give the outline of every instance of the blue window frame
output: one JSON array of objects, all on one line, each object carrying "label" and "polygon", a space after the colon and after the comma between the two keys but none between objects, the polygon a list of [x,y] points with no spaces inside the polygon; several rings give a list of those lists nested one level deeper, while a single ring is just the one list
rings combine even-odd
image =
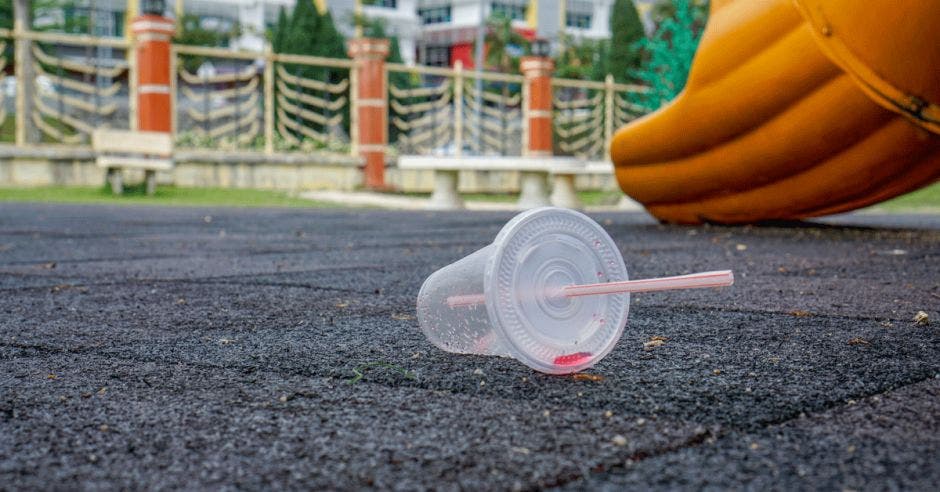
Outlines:
[{"label": "blue window frame", "polygon": [[443,6],[424,8],[418,9],[418,16],[420,17],[422,24],[428,24],[447,23],[451,22],[452,18],[451,6],[447,5],[448,6]]},{"label": "blue window frame", "polygon": [[491,2],[491,14],[501,15],[512,20],[524,20],[526,16],[527,5],[514,3],[502,2]]}]

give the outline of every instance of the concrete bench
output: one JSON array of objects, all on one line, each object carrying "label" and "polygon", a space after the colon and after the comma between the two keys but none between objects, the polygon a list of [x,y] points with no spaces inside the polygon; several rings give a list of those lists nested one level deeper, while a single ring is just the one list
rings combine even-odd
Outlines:
[{"label": "concrete bench", "polygon": [[[568,157],[509,157],[487,156],[401,156],[398,160],[398,167],[403,170],[430,170],[434,172],[434,189],[427,208],[441,210],[464,209],[464,203],[458,192],[458,175],[460,171],[516,171],[520,173],[520,193],[518,204],[519,208],[530,208],[549,205],[554,203],[548,192],[548,179],[549,175],[560,176],[572,176],[570,183],[570,193],[575,197],[573,202],[568,192],[562,192],[560,196],[565,203],[577,203],[577,197],[574,193],[573,175],[584,171],[586,167],[584,160]],[[559,206],[567,205],[555,203]]]},{"label": "concrete bench", "polygon": [[114,194],[122,194],[123,184],[121,169],[143,169],[145,173],[146,193],[150,195],[154,194],[156,187],[156,171],[172,170],[174,165],[172,160],[173,144],[172,137],[169,133],[103,129],[93,131],[92,140],[92,147],[96,154],[96,165],[107,170],[107,178]]},{"label": "concrete bench", "polygon": [[550,199],[554,206],[576,209],[583,208],[583,204],[576,193],[575,180],[577,175],[591,174],[608,175],[613,175],[614,171],[612,163],[608,161],[575,161],[571,162],[559,161],[551,164],[550,171],[552,178],[552,193]]}]

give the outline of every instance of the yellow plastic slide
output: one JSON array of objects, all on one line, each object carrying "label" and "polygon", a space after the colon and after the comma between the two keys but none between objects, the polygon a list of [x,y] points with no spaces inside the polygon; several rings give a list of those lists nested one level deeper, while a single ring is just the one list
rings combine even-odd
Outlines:
[{"label": "yellow plastic slide", "polygon": [[874,204],[932,183],[940,177],[940,0],[712,0],[711,13],[684,92],[667,106],[620,129],[613,138],[611,153],[620,187],[662,221],[677,223],[746,223],[776,219],[797,219],[846,211]]}]

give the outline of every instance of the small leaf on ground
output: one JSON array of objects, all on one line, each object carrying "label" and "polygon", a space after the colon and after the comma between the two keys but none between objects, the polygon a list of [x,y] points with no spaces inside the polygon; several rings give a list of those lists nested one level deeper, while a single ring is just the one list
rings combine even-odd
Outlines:
[{"label": "small leaf on ground", "polygon": [[418,379],[414,371],[410,371],[400,366],[385,362],[370,362],[353,368],[354,377],[350,378],[347,382],[349,384],[354,384],[359,382],[365,375],[365,369],[373,367],[382,367],[391,369],[402,374],[407,379],[414,380]]},{"label": "small leaf on ground", "polygon": [[602,375],[585,373],[577,373],[572,375],[572,379],[580,381],[592,381],[597,382],[602,381],[605,379]]},{"label": "small leaf on ground", "polygon": [[645,351],[650,351],[657,347],[664,345],[668,338],[659,336],[650,337],[650,340],[644,343],[643,347]]}]

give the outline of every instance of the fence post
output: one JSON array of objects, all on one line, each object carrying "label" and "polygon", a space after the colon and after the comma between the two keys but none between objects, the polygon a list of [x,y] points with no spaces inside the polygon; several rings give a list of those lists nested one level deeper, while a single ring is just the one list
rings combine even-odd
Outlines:
[{"label": "fence post", "polygon": [[608,74],[605,79],[605,116],[604,139],[604,159],[610,159],[611,144],[614,127],[614,99],[615,95],[614,90],[614,75]]},{"label": "fence post", "polygon": [[177,52],[171,43],[170,50],[169,66],[170,80],[170,103],[171,125],[171,131],[175,138],[179,130],[178,113],[177,109],[178,99],[178,65],[179,57]]},{"label": "fence post", "polygon": [[[521,59],[520,69],[525,78],[524,95],[526,102],[524,106],[524,117],[526,124],[526,135],[522,154],[529,157],[547,157],[553,155],[552,95],[551,78],[554,68],[554,63],[552,59],[545,57],[528,56]],[[518,204],[521,208],[530,208],[549,204],[547,172],[522,171],[520,175],[520,196]]]},{"label": "fence post", "polygon": [[460,59],[455,62],[454,93],[454,134],[455,156],[461,156],[463,143],[463,100],[463,63]]},{"label": "fence post", "polygon": [[134,34],[137,72],[137,100],[138,130],[145,131],[172,132],[173,108],[171,98],[171,76],[176,76],[171,71],[171,39],[175,31],[175,25],[172,20],[158,15],[145,14],[135,18],[132,23],[132,30]]},{"label": "fence post", "polygon": [[275,70],[274,69],[275,58],[270,44],[266,44],[265,49],[264,88],[264,127],[265,153],[270,154],[274,154],[274,102],[275,98],[274,91],[275,84],[274,77]]},{"label": "fence post", "polygon": [[138,130],[137,95],[137,79],[138,71],[136,55],[136,48],[131,37],[125,53],[128,65],[128,128],[132,131]]},{"label": "fence post", "polygon": [[356,81],[357,87],[351,88],[356,92],[355,105],[359,155],[365,159],[364,180],[365,187],[373,189],[381,189],[386,187],[385,178],[385,159],[387,147],[387,120],[388,90],[385,80],[385,60],[389,53],[389,43],[388,39],[358,38],[348,41],[348,55],[355,61]]},{"label": "fence post", "polygon": [[30,0],[15,0],[14,7],[14,44],[15,62],[14,66],[16,83],[15,143],[20,146],[39,141],[37,127],[32,123],[33,107],[33,99],[36,93],[34,82],[35,78],[30,40],[26,39],[23,35],[31,29]]},{"label": "fence post", "polygon": [[525,117],[528,122],[528,140],[525,147],[526,155],[533,156],[552,156],[552,99],[551,78],[554,68],[554,62],[550,58],[529,56],[531,57],[523,57],[520,63],[520,69],[525,77],[525,82],[528,87],[528,103]]}]

